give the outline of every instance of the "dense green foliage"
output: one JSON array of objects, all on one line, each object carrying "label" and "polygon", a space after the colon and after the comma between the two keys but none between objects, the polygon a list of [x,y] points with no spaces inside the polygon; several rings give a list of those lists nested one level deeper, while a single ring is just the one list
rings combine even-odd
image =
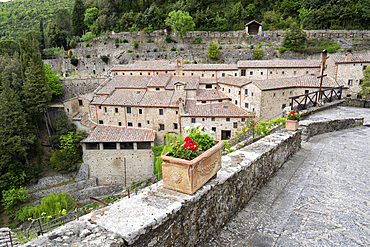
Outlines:
[{"label": "dense green foliage", "polygon": [[26,202],[28,200],[29,196],[26,190],[22,187],[18,188],[14,188],[4,191],[2,191],[2,204],[4,207],[5,211],[7,214],[11,214],[18,210],[20,203]]},{"label": "dense green foliage", "polygon": [[52,71],[50,65],[46,63],[44,63],[44,67],[46,79],[53,96],[55,96],[59,95],[63,93],[63,86],[60,80],[60,76],[58,76],[56,71]]},{"label": "dense green foliage", "polygon": [[47,219],[52,218],[51,215],[57,214],[71,210],[75,207],[75,200],[71,197],[65,192],[59,194],[55,193],[47,195],[47,196],[42,198],[41,204],[33,205],[34,204],[24,206],[17,212],[16,217],[20,222],[24,222],[31,218],[36,219],[43,216]]},{"label": "dense green foliage", "polygon": [[362,82],[361,85],[361,89],[360,94],[366,95],[370,95],[370,66],[367,66],[367,67],[363,73],[364,77]]},{"label": "dense green foliage", "polygon": [[220,57],[220,52],[215,43],[211,42],[209,45],[208,50],[207,57],[213,59],[218,60]]},{"label": "dense green foliage", "polygon": [[57,24],[61,30],[55,25],[49,26],[49,33],[46,32],[45,48],[52,47],[55,39],[48,36],[53,33],[55,37],[64,30],[70,35],[80,35],[89,31],[96,35],[112,30],[116,32],[145,30],[146,32],[162,28],[166,25],[165,20],[170,17],[169,13],[188,12],[194,23],[194,30],[207,30],[216,31],[239,30],[244,29],[244,24],[254,19],[264,23],[263,29],[268,29],[272,30],[289,28],[295,21],[301,28],[308,29],[368,29],[370,25],[370,2],[361,0],[347,1],[341,1],[325,0],[321,1],[313,0],[263,0],[237,1],[233,0],[225,1],[196,0],[182,1],[170,0],[143,1],[79,0],[16,0],[9,2],[0,3],[0,35],[2,39],[17,38],[23,33],[29,30],[37,30],[41,32],[40,21],[42,19],[45,30],[51,22]]}]

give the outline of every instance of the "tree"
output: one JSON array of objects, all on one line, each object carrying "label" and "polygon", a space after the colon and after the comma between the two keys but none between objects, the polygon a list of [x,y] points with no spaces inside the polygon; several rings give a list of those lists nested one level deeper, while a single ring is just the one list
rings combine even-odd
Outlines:
[{"label": "tree", "polygon": [[99,11],[95,6],[94,8],[90,8],[86,9],[84,17],[84,23],[91,31],[91,26],[95,25],[96,19],[97,19],[99,15]]},{"label": "tree", "polygon": [[60,77],[58,76],[56,71],[51,71],[51,67],[49,64],[45,63],[44,62],[44,67],[46,79],[53,96],[55,96],[59,95],[63,93],[63,85],[60,80]]},{"label": "tree", "polygon": [[183,38],[186,34],[187,31],[193,31],[194,29],[195,23],[194,25],[193,19],[189,14],[188,12],[184,12],[180,10],[176,11],[171,11],[165,21],[165,24],[173,26],[178,33],[179,36],[183,39]]},{"label": "tree", "polygon": [[367,66],[366,70],[363,73],[364,77],[361,85],[361,91],[358,93],[365,95],[370,95],[370,66]]},{"label": "tree", "polygon": [[34,117],[40,114],[47,106],[51,99],[51,92],[46,80],[45,72],[40,52],[38,50],[38,44],[34,37],[29,40],[20,39],[20,49],[21,65],[23,80],[23,102],[28,112]]},{"label": "tree", "polygon": [[41,30],[39,30],[41,34],[41,43],[40,41],[41,52],[44,48],[45,50],[45,37],[44,30],[44,26],[42,18],[40,19],[39,28]]},{"label": "tree", "polygon": [[245,20],[247,16],[243,7],[241,3],[242,2],[238,2],[238,3],[234,5],[231,11],[231,17],[233,21],[234,25],[234,29],[244,29],[244,20]]},{"label": "tree", "polygon": [[12,40],[1,40],[0,43],[0,55],[4,55],[7,54],[11,56],[15,53],[19,53],[19,44],[16,42]]},{"label": "tree", "polygon": [[264,53],[263,49],[256,49],[253,51],[253,55],[254,59],[262,59],[264,55]]},{"label": "tree", "polygon": [[207,56],[208,57],[212,59],[218,60],[220,56],[220,52],[215,43],[212,42],[209,44]]},{"label": "tree", "polygon": [[286,31],[284,36],[283,47],[284,47],[293,51],[298,50],[304,47],[307,41],[307,36],[305,32],[299,28],[297,24],[293,24],[291,29]]},{"label": "tree", "polygon": [[49,40],[49,46],[52,47],[67,47],[68,43],[67,45],[68,32],[62,29],[57,23],[53,22],[48,24],[46,30],[47,36]]},{"label": "tree", "polygon": [[82,0],[75,0],[72,12],[71,23],[72,30],[72,34],[78,36],[82,36],[85,28],[84,21],[85,15],[84,17],[85,12],[85,8],[84,3]]},{"label": "tree", "polygon": [[68,9],[62,8],[63,9],[58,9],[55,14],[55,20],[54,22],[58,24],[62,29],[68,33],[68,37],[70,35],[72,35],[71,24],[71,17],[70,12]]}]

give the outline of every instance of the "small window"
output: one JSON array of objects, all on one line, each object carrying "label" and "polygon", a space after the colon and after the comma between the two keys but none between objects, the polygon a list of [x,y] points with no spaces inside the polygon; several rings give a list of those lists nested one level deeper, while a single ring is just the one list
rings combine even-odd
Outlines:
[{"label": "small window", "polygon": [[253,75],[253,71],[250,71],[250,75]]},{"label": "small window", "polygon": [[120,149],[134,149],[133,143],[131,142],[123,142],[125,143],[120,143]]},{"label": "small window", "polygon": [[285,74],[284,70],[283,72],[282,70],[282,74]]},{"label": "small window", "polygon": [[245,120],[245,118],[241,118],[241,121],[244,122]]},{"label": "small window", "polygon": [[221,100],[218,100],[218,102],[223,102],[222,98]]},{"label": "small window", "polygon": [[309,90],[305,90],[305,94],[308,94],[309,92]]},{"label": "small window", "polygon": [[231,90],[231,89],[229,89],[228,91],[230,94]]},{"label": "small window", "polygon": [[224,91],[224,88],[222,88],[222,91]]},{"label": "small window", "polygon": [[123,75],[125,75],[124,71],[122,74]]},{"label": "small window", "polygon": [[367,66],[363,66],[363,70],[366,70]]},{"label": "small window", "polygon": [[233,123],[233,128],[238,128],[238,123],[236,122]]},{"label": "small window", "polygon": [[263,72],[261,72],[261,75],[263,75]]},{"label": "small window", "polygon": [[214,77],[214,74],[212,74],[212,77]]},{"label": "small window", "polygon": [[362,81],[364,80],[360,79],[359,84],[360,85],[364,82]]},{"label": "small window", "polygon": [[241,76],[246,76],[246,71],[247,70],[243,69],[241,71]]},{"label": "small window", "polygon": [[165,71],[166,75],[168,72],[169,71]]},{"label": "small window", "polygon": [[160,91],[160,88],[156,88],[156,91]]},{"label": "small window", "polygon": [[238,95],[241,95],[241,91],[238,91]]},{"label": "small window", "polygon": [[104,107],[104,112],[107,112],[107,107]]},{"label": "small window", "polygon": [[282,104],[282,108],[283,110],[286,106],[286,104]]},{"label": "small window", "polygon": [[118,122],[118,126],[122,126],[122,123],[120,122]]},{"label": "small window", "polygon": [[215,121],[215,117],[213,117],[212,116],[211,121]]},{"label": "small window", "polygon": [[149,142],[138,142],[137,145],[137,149],[151,149],[151,143]]},{"label": "small window", "polygon": [[348,81],[348,86],[352,86],[353,85],[353,81],[354,80],[350,79]]},{"label": "small window", "polygon": [[115,113],[118,113],[118,108],[115,108]]},{"label": "small window", "polygon": [[128,127],[132,127],[133,125],[133,123],[132,122],[128,122],[127,125]]},{"label": "small window", "polygon": [[235,105],[239,104],[238,103],[237,99],[236,101],[235,99]]},{"label": "small window", "polygon": [[195,73],[191,73],[192,77],[194,74]]},{"label": "small window", "polygon": [[139,114],[142,114],[142,109],[139,109]]},{"label": "small window", "polygon": [[140,74],[141,75],[142,75],[141,71]]},{"label": "small window", "polygon": [[130,75],[133,75],[131,72]]},{"label": "small window", "polygon": [[296,75],[297,71],[294,71],[294,75]]},{"label": "small window", "polygon": [[99,120],[99,124],[104,124],[103,120]]},{"label": "small window", "polygon": [[251,95],[252,96],[255,94],[252,92]]},{"label": "small window", "polygon": [[183,86],[182,88],[182,85],[176,85],[176,89],[177,91],[182,90]]},{"label": "small window", "polygon": [[147,121],[147,124],[150,124],[150,121]]},{"label": "small window", "polygon": [[118,75],[117,71],[115,74],[116,75]]},{"label": "small window", "polygon": [[186,73],[182,73],[183,77],[185,74]]},{"label": "small window", "polygon": [[225,77],[225,73],[222,73],[222,77]]},{"label": "small window", "polygon": [[229,122],[230,120],[230,118],[225,118],[227,119],[225,120]]},{"label": "small window", "polygon": [[83,106],[83,101],[82,100],[78,100],[79,104],[79,106]]},{"label": "small window", "polygon": [[237,74],[237,73],[234,74],[236,78]]},{"label": "small window", "polygon": [[271,74],[274,72],[270,71],[270,75]]},{"label": "small window", "polygon": [[248,108],[249,106],[249,104],[247,103],[245,103],[245,108]]},{"label": "small window", "polygon": [[176,111],[176,116],[178,113],[178,111]]},{"label": "small window", "polygon": [[310,71],[306,71],[306,74],[310,73],[308,72]]},{"label": "small window", "polygon": [[216,127],[213,127],[211,128],[213,132],[216,132]]},{"label": "small window", "polygon": [[200,76],[204,77],[204,74],[203,74]]},{"label": "small window", "polygon": [[163,109],[159,109],[159,115],[163,115]]},{"label": "small window", "polygon": [[196,123],[196,118],[191,118],[191,123]]},{"label": "small window", "polygon": [[276,95],[274,92],[273,94],[274,98]]},{"label": "small window", "polygon": [[282,94],[284,97],[285,92],[283,92]]},{"label": "small window", "polygon": [[174,129],[178,129],[178,124],[177,123],[173,123],[173,127]]},{"label": "small window", "polygon": [[205,104],[206,102],[207,101],[202,101],[202,104]]},{"label": "small window", "polygon": [[131,107],[127,107],[126,109],[128,114],[129,113],[130,115],[131,111]]},{"label": "small window", "polygon": [[142,124],[140,123],[138,123],[138,127],[142,127]]},{"label": "small window", "polygon": [[99,109],[101,109],[101,106],[99,106]]},{"label": "small window", "polygon": [[159,124],[159,130],[165,130],[165,125],[163,124]]},{"label": "small window", "polygon": [[212,84],[206,84],[206,88],[208,89],[212,89]]},{"label": "small window", "polygon": [[248,95],[248,89],[245,89],[245,95]]},{"label": "small window", "polygon": [[150,75],[150,73],[147,74]]},{"label": "small window", "polygon": [[86,143],[86,150],[99,150],[99,143]]},{"label": "small window", "polygon": [[103,149],[112,150],[117,149],[117,146],[115,142],[105,142],[107,143],[103,143]]}]

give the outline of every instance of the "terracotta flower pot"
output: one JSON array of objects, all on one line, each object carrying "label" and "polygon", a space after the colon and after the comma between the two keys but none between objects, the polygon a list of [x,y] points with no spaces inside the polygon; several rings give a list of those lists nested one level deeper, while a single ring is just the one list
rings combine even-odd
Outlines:
[{"label": "terracotta flower pot", "polygon": [[297,130],[299,125],[299,121],[297,120],[286,120],[286,128],[285,128],[286,130],[295,131]]},{"label": "terracotta flower pot", "polygon": [[167,154],[161,156],[163,161],[162,166],[163,187],[174,190],[189,194],[193,194],[195,192],[203,185],[215,175],[221,168],[221,157],[222,149],[224,145],[224,141],[216,141],[216,145],[206,151],[191,161],[183,159],[177,158],[172,157]]}]

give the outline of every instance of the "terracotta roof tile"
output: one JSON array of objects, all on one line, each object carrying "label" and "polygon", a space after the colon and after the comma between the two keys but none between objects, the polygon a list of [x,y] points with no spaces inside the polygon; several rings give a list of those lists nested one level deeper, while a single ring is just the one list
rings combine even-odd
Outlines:
[{"label": "terracotta roof tile", "polygon": [[81,121],[84,117],[88,115],[88,113],[86,112],[79,112],[74,116],[73,115],[72,120],[75,121]]},{"label": "terracotta roof tile", "polygon": [[[175,106],[173,103],[172,99],[174,94],[174,91],[147,91],[143,98],[142,99],[139,104],[141,106],[146,106],[155,107],[153,106],[160,107],[164,107]],[[175,101],[179,98],[176,98]],[[185,94],[186,93],[182,94],[185,95]]]},{"label": "terracotta roof tile", "polygon": [[89,119],[90,118],[85,118],[81,120],[80,123],[84,126],[91,129],[97,126],[97,124]]},{"label": "terracotta roof tile", "polygon": [[97,125],[96,127],[90,134],[87,138],[80,142],[86,143],[97,142],[150,142],[154,141],[155,135],[155,131],[150,129],[140,128],[133,128],[113,126],[103,125]]},{"label": "terracotta roof tile", "polygon": [[146,71],[151,70],[149,71],[166,70],[175,70],[175,66],[174,64],[170,64],[168,60],[157,60],[153,61],[137,61],[133,64],[121,65],[117,65],[112,68],[111,71]]},{"label": "terracotta roof tile", "polygon": [[165,87],[169,82],[172,76],[173,75],[167,74],[163,75],[157,75],[152,77],[147,86],[148,87]]},{"label": "terracotta roof tile", "polygon": [[183,66],[183,70],[187,71],[187,70],[191,71],[206,70],[204,71],[211,70],[236,70],[238,69],[236,64],[184,64]]},{"label": "terracotta roof tile", "polygon": [[198,89],[197,92],[196,100],[199,101],[211,101],[224,99],[228,99],[231,97],[229,97],[223,93],[217,90],[203,89]]},{"label": "terracotta roof tile", "polygon": [[346,59],[346,55],[330,55],[331,58],[337,63],[346,63],[361,62],[370,62],[370,54],[352,54],[352,58],[347,62]]},{"label": "terracotta roof tile", "polygon": [[229,101],[225,102],[220,102],[209,104],[196,104],[196,100],[187,100],[186,103],[185,108],[185,112],[186,113],[181,116],[196,117],[245,117],[249,115],[249,113],[241,108],[235,105]]},{"label": "terracotta roof tile", "polygon": [[250,83],[251,79],[236,77],[221,77],[223,78],[218,78],[217,80],[220,84],[224,84],[229,85],[236,86],[240,87],[245,85],[249,83]]},{"label": "terracotta roof tile", "polygon": [[147,91],[140,91],[126,90],[118,89],[110,96],[103,102],[100,104],[105,105],[128,105],[130,106],[139,105],[141,100],[142,100],[146,92]]},{"label": "terracotta roof tile", "polygon": [[90,104],[102,104],[107,98],[107,96],[105,95],[99,95],[95,96],[92,100]]},{"label": "terracotta roof tile", "polygon": [[[281,88],[304,87],[319,87],[320,85],[320,78],[317,78],[317,75],[305,75],[303,76],[287,78],[272,79],[260,80],[252,80],[252,83],[262,90],[269,90]],[[322,86],[327,88],[332,87],[337,87],[343,85],[341,81],[337,82],[332,78],[331,78],[327,76],[323,78],[323,82]]]},{"label": "terracotta roof tile", "polygon": [[199,84],[217,84],[217,82],[216,78],[200,78],[200,80]]},{"label": "terracotta roof tile", "polygon": [[199,82],[199,76],[172,76],[170,81],[169,82],[166,87],[167,90],[174,90],[175,88],[175,84],[179,82],[185,84],[184,90],[195,90],[198,88]]},{"label": "terracotta roof tile", "polygon": [[315,67],[320,68],[321,64],[321,60],[244,60],[242,61],[238,61],[237,66],[239,68],[302,68]]}]

